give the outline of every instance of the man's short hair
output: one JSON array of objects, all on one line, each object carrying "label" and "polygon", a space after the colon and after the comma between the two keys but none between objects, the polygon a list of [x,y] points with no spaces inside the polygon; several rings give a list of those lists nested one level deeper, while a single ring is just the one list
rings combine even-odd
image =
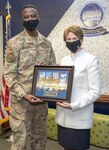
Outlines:
[{"label": "man's short hair", "polygon": [[33,8],[37,11],[36,12],[38,16],[38,11],[35,5],[29,4],[27,5],[26,5],[22,8],[22,12],[25,8]]}]

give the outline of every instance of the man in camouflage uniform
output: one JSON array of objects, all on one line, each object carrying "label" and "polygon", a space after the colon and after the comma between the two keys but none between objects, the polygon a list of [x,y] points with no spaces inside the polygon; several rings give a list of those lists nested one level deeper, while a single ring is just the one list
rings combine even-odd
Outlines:
[{"label": "man in camouflage uniform", "polygon": [[25,27],[24,31],[20,33],[11,39],[9,42],[6,53],[6,61],[5,78],[10,89],[12,96],[11,95],[12,100],[12,104],[10,120],[10,126],[13,132],[13,141],[12,145],[11,150],[45,150],[46,138],[46,129],[47,113],[47,109],[48,107],[46,102],[44,102],[40,99],[32,95],[31,94],[34,65],[40,65],[42,64],[47,65],[51,65],[55,64],[55,55],[52,49],[50,42],[36,30],[39,20],[39,18],[37,10],[35,6],[31,5],[27,5],[23,8],[22,12],[22,16],[23,24]]}]

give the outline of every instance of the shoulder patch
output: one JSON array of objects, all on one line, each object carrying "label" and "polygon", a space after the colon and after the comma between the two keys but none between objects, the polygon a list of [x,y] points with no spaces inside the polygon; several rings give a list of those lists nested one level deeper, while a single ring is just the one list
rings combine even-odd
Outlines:
[{"label": "shoulder patch", "polygon": [[14,56],[13,52],[11,52],[7,54],[6,58],[7,62],[12,63],[15,61],[15,54]]}]

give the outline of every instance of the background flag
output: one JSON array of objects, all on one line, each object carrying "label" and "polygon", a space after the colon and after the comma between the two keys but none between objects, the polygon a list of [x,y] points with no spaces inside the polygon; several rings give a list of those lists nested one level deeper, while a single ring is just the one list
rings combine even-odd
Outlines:
[{"label": "background flag", "polygon": [[[11,105],[11,99],[9,89],[6,83],[4,76],[4,73],[2,76],[2,82],[1,95],[1,99],[0,103],[1,101],[0,116],[0,124],[1,124],[9,120],[9,118],[10,112],[9,112]],[[9,40],[11,37],[11,16],[10,12],[11,6],[9,0],[7,0],[7,3],[6,7],[7,11],[7,15],[5,19],[6,21],[6,33],[5,31],[6,35],[4,36],[6,36],[4,49],[6,49],[7,44]],[[5,68],[5,62],[3,62],[4,66]],[[4,52],[4,58],[5,56],[5,50]]]}]

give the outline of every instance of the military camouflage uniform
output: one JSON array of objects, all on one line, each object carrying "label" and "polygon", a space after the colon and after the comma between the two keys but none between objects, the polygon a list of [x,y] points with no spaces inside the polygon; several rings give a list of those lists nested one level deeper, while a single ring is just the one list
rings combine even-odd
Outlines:
[{"label": "military camouflage uniform", "polygon": [[14,138],[11,150],[45,150],[46,138],[46,131],[47,109],[47,103],[35,104],[31,104],[24,99],[23,100],[23,96],[27,94],[31,94],[34,65],[37,65],[43,62],[47,65],[50,65],[55,64],[55,55],[52,49],[50,42],[38,32],[38,36],[36,37],[30,37],[27,33],[25,29],[24,31],[19,34],[10,40],[7,49],[6,57],[6,61],[5,78],[10,89],[12,96],[11,95],[12,100],[12,104],[10,120],[10,126],[13,132],[13,136]]}]

